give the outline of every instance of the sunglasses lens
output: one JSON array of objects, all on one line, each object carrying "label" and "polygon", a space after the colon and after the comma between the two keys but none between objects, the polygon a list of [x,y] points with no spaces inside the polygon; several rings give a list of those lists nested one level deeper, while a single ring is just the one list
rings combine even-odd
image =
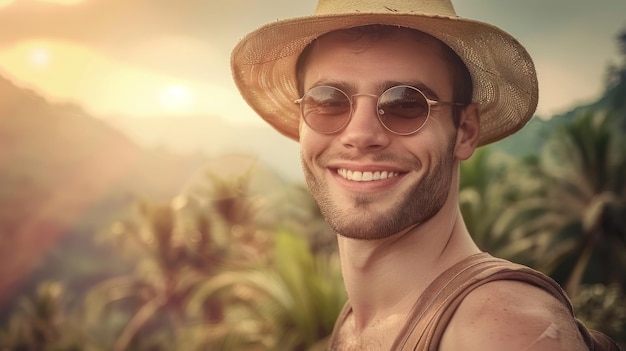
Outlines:
[{"label": "sunglasses lens", "polygon": [[350,99],[340,90],[336,88],[328,86],[319,86],[308,90],[300,103],[302,115],[306,124],[311,128],[321,133],[333,133],[343,128],[348,122],[350,117],[351,107]]},{"label": "sunglasses lens", "polygon": [[[385,91],[378,99],[378,115],[383,125],[389,130],[397,134],[404,135],[412,134],[423,127],[429,115],[430,107],[426,98],[420,90],[409,86],[396,86]],[[315,131],[326,134],[334,133],[345,127],[349,122],[352,108],[350,99],[343,91],[331,86],[316,86],[307,91],[303,98],[299,101],[302,115],[306,124]]]},{"label": "sunglasses lens", "polygon": [[379,100],[378,111],[381,121],[389,130],[399,134],[410,134],[415,132],[424,126],[429,114],[429,106],[425,96],[420,91],[415,88],[407,86],[397,86],[387,90],[380,96]]}]

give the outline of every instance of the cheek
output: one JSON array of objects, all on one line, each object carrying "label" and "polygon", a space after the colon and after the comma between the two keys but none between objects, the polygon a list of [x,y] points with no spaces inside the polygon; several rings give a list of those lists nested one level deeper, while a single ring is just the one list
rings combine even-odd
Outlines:
[{"label": "cheek", "polygon": [[316,142],[316,138],[312,131],[305,126],[303,126],[301,121],[299,137],[300,149],[301,156],[307,163],[312,157],[312,155],[316,153],[316,149],[319,148],[319,142]]},{"label": "cheek", "polygon": [[319,167],[320,158],[324,158],[324,155],[329,153],[334,139],[332,136],[323,135],[313,131],[305,126],[300,129],[300,154],[303,162],[312,167],[317,163]]},{"label": "cheek", "polygon": [[418,154],[427,154],[430,152],[438,152],[450,139],[450,132],[443,127],[439,121],[431,121],[429,120],[424,128],[416,133],[411,139],[401,139],[406,149],[411,150]]}]

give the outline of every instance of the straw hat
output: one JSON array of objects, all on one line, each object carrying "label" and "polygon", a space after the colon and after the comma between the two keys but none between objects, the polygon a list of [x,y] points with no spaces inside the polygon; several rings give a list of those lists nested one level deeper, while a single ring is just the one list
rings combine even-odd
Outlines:
[{"label": "straw hat", "polygon": [[537,77],[533,62],[526,50],[515,38],[493,25],[457,16],[450,0],[320,0],[314,15],[278,21],[259,28],[242,39],[232,52],[231,64],[234,80],[244,99],[259,115],[281,133],[295,140],[299,140],[299,108],[293,101],[299,97],[295,67],[298,58],[304,48],[316,38],[331,31],[370,24],[383,24],[412,28],[432,35],[451,47],[468,67],[474,86],[473,101],[480,104],[481,120],[481,146],[508,136],[523,127],[532,116],[536,108],[538,97]]}]

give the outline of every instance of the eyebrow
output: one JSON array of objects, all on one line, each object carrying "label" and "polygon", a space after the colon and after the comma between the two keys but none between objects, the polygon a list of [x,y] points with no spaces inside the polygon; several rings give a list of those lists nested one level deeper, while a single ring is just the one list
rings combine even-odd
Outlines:
[{"label": "eyebrow", "polygon": [[354,93],[358,90],[355,84],[350,83],[346,81],[342,81],[330,79],[324,79],[314,82],[308,89],[319,86],[330,86],[338,88],[348,94]]},{"label": "eyebrow", "polygon": [[414,87],[422,91],[427,98],[435,100],[439,100],[439,96],[429,87],[421,81],[386,81],[379,84],[379,87],[381,92],[395,86],[401,85],[405,85],[409,86]]},{"label": "eyebrow", "polygon": [[[394,86],[405,85],[414,87],[422,91],[427,98],[435,100],[439,100],[439,96],[434,91],[421,81],[390,81],[392,80],[380,82],[377,86],[378,93],[381,93]],[[349,95],[359,93],[356,84],[338,80],[330,79],[322,79],[313,83],[308,89],[319,86],[330,86],[338,88]]]}]

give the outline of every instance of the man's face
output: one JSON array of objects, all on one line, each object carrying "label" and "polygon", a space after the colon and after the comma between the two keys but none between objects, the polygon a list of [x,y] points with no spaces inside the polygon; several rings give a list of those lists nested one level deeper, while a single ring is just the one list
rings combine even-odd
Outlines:
[{"label": "man's face", "polygon": [[[450,106],[434,106],[424,128],[412,135],[400,136],[387,131],[380,123],[376,114],[376,98],[369,96],[353,96],[353,110],[350,122],[345,129],[330,135],[319,134],[301,122],[300,127],[301,159],[306,180],[312,194],[329,224],[339,235],[359,239],[378,239],[391,236],[410,226],[421,224],[434,216],[447,201],[456,167],[455,154],[456,131],[453,125]],[[380,40],[346,38],[345,34],[331,34],[319,39],[312,49],[304,67],[302,83],[305,91],[316,85],[331,85],[339,88],[348,94],[380,94],[389,87],[402,84],[427,87],[429,99],[452,101],[452,87],[450,74],[436,43],[427,37],[417,40],[414,34],[402,30]]]}]

